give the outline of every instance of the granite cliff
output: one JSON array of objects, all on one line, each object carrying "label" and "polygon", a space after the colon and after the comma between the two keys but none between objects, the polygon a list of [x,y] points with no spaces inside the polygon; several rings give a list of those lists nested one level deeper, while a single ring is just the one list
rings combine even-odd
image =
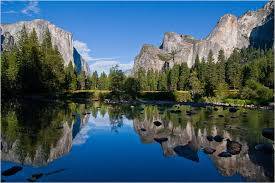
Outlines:
[{"label": "granite cliff", "polygon": [[213,51],[215,62],[217,58],[219,50],[223,49],[227,58],[235,48],[244,48],[250,46],[263,48],[272,47],[274,39],[274,5],[273,1],[269,1],[264,7],[256,11],[249,11],[240,17],[231,14],[227,14],[221,17],[215,27],[207,37],[201,40],[196,39],[190,35],[183,35],[172,32],[168,32],[164,34],[163,42],[159,48],[152,45],[145,44],[141,49],[140,53],[136,56],[134,64],[134,72],[141,68],[145,70],[152,69],[158,71],[162,70],[165,62],[169,62],[169,68],[175,64],[180,64],[186,62],[189,68],[193,65],[197,54],[200,59],[206,58],[210,50]]},{"label": "granite cliff", "polygon": [[10,50],[18,40],[19,33],[22,29],[24,24],[28,32],[31,32],[35,28],[39,41],[42,42],[44,32],[48,28],[51,34],[52,41],[53,45],[57,46],[58,49],[61,54],[64,61],[65,66],[67,66],[71,60],[74,64],[78,72],[83,71],[89,74],[89,68],[87,63],[77,51],[73,46],[73,41],[72,34],[56,26],[48,21],[40,19],[36,19],[31,21],[22,21],[11,24],[1,24],[1,50]]}]

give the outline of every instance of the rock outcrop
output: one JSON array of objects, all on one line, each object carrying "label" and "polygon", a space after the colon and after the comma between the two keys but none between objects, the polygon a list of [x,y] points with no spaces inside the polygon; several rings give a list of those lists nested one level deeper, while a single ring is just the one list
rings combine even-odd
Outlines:
[{"label": "rock outcrop", "polygon": [[51,36],[53,45],[57,47],[63,58],[66,67],[70,61],[73,61],[76,67],[78,72],[84,71],[89,74],[89,68],[87,63],[81,56],[73,46],[72,35],[71,33],[64,30],[45,20],[40,19],[36,19],[31,21],[22,21],[11,24],[1,24],[1,50],[10,50],[19,39],[18,35],[24,24],[29,34],[34,28],[37,34],[39,42],[42,42],[43,36],[46,29],[49,29]]},{"label": "rock outcrop", "polygon": [[217,61],[218,54],[219,50],[223,49],[227,58],[235,48],[244,48],[250,46],[265,48],[273,46],[274,36],[274,5],[273,1],[270,1],[262,8],[256,11],[249,11],[239,18],[231,14],[227,14],[220,18],[217,24],[210,34],[204,39],[198,40],[189,35],[182,35],[172,32],[165,33],[162,45],[158,48],[152,45],[147,44],[143,46],[139,54],[136,56],[134,66],[134,73],[140,68],[147,70],[152,69],[160,72],[168,61],[171,68],[175,64],[180,64],[186,62],[189,67],[193,65],[197,54],[200,59],[206,58],[210,50],[212,50],[214,55],[214,60]]}]

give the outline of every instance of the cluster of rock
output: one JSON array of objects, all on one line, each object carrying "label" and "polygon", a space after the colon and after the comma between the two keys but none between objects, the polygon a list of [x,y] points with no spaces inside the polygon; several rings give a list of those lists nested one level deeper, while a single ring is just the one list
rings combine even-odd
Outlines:
[{"label": "cluster of rock", "polygon": [[198,40],[189,35],[183,35],[172,32],[168,32],[164,34],[163,43],[159,48],[148,44],[143,45],[142,49],[135,59],[134,66],[134,72],[141,68],[147,71],[150,69],[157,71],[161,71],[169,61],[169,67],[171,67],[175,64],[180,64],[186,62],[189,67],[193,66],[196,56],[198,55],[200,59],[206,58],[210,50],[213,52],[215,61],[217,61],[218,53],[223,48],[226,58],[232,53],[235,48],[242,48],[250,46],[265,48],[273,46],[274,36],[274,9],[273,1],[269,1],[264,7],[256,11],[249,11],[239,18],[231,14],[227,14],[220,18],[216,26],[208,36],[204,39]]},{"label": "cluster of rock", "polygon": [[[215,126],[212,127],[210,134],[206,128],[202,129],[195,129],[191,122],[187,122],[186,127],[177,126],[171,122],[161,119],[161,115],[155,115],[149,118],[147,118],[145,113],[145,119],[134,119],[134,128],[140,136],[142,143],[151,143],[156,142],[160,144],[162,148],[164,156],[180,156],[198,163],[199,161],[198,151],[203,150],[205,153],[210,155],[210,157],[223,176],[232,176],[236,174],[239,174],[248,180],[255,181],[270,181],[270,176],[267,176],[268,169],[267,171],[262,163],[258,163],[259,159],[258,151],[255,151],[254,147],[251,149],[247,143],[239,138],[234,138],[228,131],[222,130]],[[233,139],[235,140],[228,140]]]},{"label": "cluster of rock", "polygon": [[83,71],[89,74],[89,68],[87,63],[74,47],[73,44],[72,34],[56,26],[48,21],[40,19],[36,19],[31,21],[22,21],[11,24],[1,24],[1,51],[8,50],[12,49],[17,42],[19,38],[20,32],[25,24],[27,32],[30,33],[34,28],[36,32],[38,39],[40,43],[42,42],[44,33],[45,33],[46,29],[49,29],[51,36],[53,46],[57,46],[58,49],[64,61],[64,65],[67,66],[71,60],[72,62],[78,72]]}]

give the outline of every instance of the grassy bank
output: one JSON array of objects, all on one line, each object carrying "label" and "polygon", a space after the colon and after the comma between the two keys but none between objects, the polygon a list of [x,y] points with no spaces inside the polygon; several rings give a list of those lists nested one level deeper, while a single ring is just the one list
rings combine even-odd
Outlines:
[{"label": "grassy bank", "polygon": [[[236,106],[260,105],[269,104],[267,103],[263,103],[262,101],[252,100],[248,100],[240,99],[238,90],[228,90],[227,93],[226,97],[206,97],[200,98],[195,101],[192,98],[192,94],[188,91],[175,91],[171,92],[167,91],[145,91],[139,92],[137,98],[142,100],[151,101],[149,100],[159,101],[184,102],[197,102],[201,103],[222,104]],[[68,91],[60,95],[60,99],[79,100],[99,101],[103,101],[106,99],[112,99],[111,92],[107,90],[78,90],[76,91]]]}]

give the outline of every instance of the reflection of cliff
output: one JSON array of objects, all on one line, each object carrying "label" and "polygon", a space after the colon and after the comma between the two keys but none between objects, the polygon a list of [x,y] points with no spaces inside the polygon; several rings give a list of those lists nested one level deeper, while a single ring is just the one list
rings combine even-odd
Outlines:
[{"label": "reflection of cliff", "polygon": [[1,142],[2,146],[1,155],[1,161],[9,161],[17,163],[21,163],[34,166],[43,166],[61,157],[70,152],[73,142],[73,132],[78,133],[87,123],[89,115],[85,115],[81,117],[83,118],[77,117],[74,123],[68,122],[63,122],[61,126],[55,127],[56,126],[50,127],[50,132],[56,133],[54,137],[49,134],[45,133],[44,136],[39,134],[39,137],[35,137],[34,142],[29,142],[28,139],[31,139],[33,134],[31,133],[18,137],[15,141],[11,142],[8,141],[3,133],[1,133]]},{"label": "reflection of cliff", "polygon": [[[244,141],[240,140],[240,136],[233,136],[226,131],[220,129],[216,126],[211,127],[211,130],[207,132],[206,128],[195,128],[190,121],[181,126],[177,126],[172,123],[174,122],[169,122],[166,120],[162,120],[157,114],[157,117],[151,118],[149,119],[145,117],[145,119],[134,119],[134,127],[136,131],[140,136],[141,140],[146,143],[150,143],[154,142],[154,138],[163,138],[165,137],[169,140],[160,143],[163,150],[164,156],[175,156],[176,154],[174,148],[178,146],[184,147],[188,146],[191,150],[186,151],[185,153],[196,154],[201,147],[211,147],[217,150],[209,156],[215,164],[215,165],[223,176],[231,176],[235,174],[239,174],[244,177],[248,180],[259,181],[267,181],[271,180],[266,176],[266,173],[263,167],[254,163],[249,155],[249,149],[247,143]],[[209,142],[206,137],[208,135],[222,135],[225,139],[229,138],[229,139],[238,141],[243,145],[242,150],[240,154],[227,158],[222,158],[217,155],[226,150],[226,141],[218,142],[213,141]],[[158,126],[154,125],[154,121],[159,120],[163,125]],[[186,159],[193,159],[187,156]]]}]

